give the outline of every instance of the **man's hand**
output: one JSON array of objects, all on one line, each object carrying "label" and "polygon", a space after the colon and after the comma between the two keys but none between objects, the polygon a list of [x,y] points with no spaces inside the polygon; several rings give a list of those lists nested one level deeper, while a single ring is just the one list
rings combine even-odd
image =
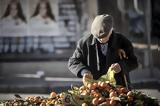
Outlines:
[{"label": "man's hand", "polygon": [[93,80],[93,75],[92,74],[87,72],[88,73],[84,73],[83,78],[83,83],[86,87],[88,83]]},{"label": "man's hand", "polygon": [[122,49],[118,49],[118,54],[121,60],[124,58],[124,59],[128,59],[128,57],[126,55],[125,51]]},{"label": "man's hand", "polygon": [[116,72],[114,73],[119,73],[121,70],[121,68],[119,64],[117,63],[115,63],[111,65],[111,69],[112,69]]}]

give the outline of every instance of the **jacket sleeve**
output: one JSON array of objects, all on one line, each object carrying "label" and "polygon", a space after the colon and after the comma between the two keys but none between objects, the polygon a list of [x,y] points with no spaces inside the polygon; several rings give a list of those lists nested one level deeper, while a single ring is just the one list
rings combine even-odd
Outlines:
[{"label": "jacket sleeve", "polygon": [[78,77],[82,78],[80,77],[82,77],[81,72],[84,68],[85,69],[88,70],[86,65],[84,63],[84,58],[85,58],[83,53],[84,53],[83,49],[84,43],[83,45],[82,39],[80,39],[77,44],[77,46],[73,54],[69,59],[68,64],[68,68],[72,73]]},{"label": "jacket sleeve", "polygon": [[120,40],[121,44],[121,48],[126,52],[126,57],[127,55],[128,59],[123,59],[121,62],[120,60],[120,64],[123,70],[130,71],[138,67],[137,57],[135,56],[132,44],[131,43],[128,39],[122,36],[122,39]]}]

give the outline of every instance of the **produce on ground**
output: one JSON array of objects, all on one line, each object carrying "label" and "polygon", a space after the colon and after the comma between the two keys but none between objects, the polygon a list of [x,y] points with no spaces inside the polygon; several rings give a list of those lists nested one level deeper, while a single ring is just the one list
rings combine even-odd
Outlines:
[{"label": "produce on ground", "polygon": [[47,98],[36,96],[28,97],[24,99],[19,96],[20,95],[14,95],[18,98],[14,100],[3,101],[2,103],[6,105],[3,106],[159,106],[158,101],[157,99],[146,95],[146,94],[133,90],[128,90],[124,87],[120,86],[114,86],[107,81],[93,81],[91,82],[87,82],[89,83],[85,86],[83,85],[79,87],[75,86],[71,86],[71,89],[67,90],[69,91],[58,93],[54,92],[54,91],[49,94],[51,95]]},{"label": "produce on ground", "polygon": [[16,99],[15,100],[1,101],[0,105],[1,104],[3,104],[5,106],[160,106],[158,101],[159,100],[155,98],[147,95],[141,92],[139,92],[135,90],[129,90],[126,88],[125,87],[116,85],[116,82],[115,82],[113,70],[109,70],[107,74],[103,76],[98,80],[85,79],[85,81],[83,85],[79,87],[71,85],[71,89],[67,90],[69,91],[58,93],[54,92],[54,91],[49,94],[51,95],[47,98],[42,97],[38,96],[31,96],[24,99],[19,95],[15,95]]}]

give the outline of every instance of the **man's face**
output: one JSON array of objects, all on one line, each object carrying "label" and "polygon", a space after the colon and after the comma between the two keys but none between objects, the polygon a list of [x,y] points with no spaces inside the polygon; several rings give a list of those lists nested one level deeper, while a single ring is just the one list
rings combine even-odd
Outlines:
[{"label": "man's face", "polygon": [[[110,37],[112,33],[112,28],[109,33],[107,34],[109,35],[103,35],[103,37],[101,37],[97,38],[98,41],[103,44],[108,42]],[[105,37],[104,38],[104,36],[105,36]]]}]

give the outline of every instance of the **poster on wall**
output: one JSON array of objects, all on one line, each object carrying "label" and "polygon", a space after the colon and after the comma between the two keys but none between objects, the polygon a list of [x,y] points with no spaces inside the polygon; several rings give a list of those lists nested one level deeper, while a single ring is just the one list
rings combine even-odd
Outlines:
[{"label": "poster on wall", "polygon": [[0,0],[0,30],[0,36],[9,36],[13,37],[20,36],[40,36],[38,35],[47,36],[47,35],[52,36],[59,35],[58,14],[58,0]]},{"label": "poster on wall", "polygon": [[1,0],[1,21],[0,19],[1,27],[1,35],[4,36],[17,36],[26,35],[27,33],[27,20],[26,15],[27,9],[26,4],[27,4],[26,2],[28,1],[24,0]]},{"label": "poster on wall", "polygon": [[[89,3],[80,0],[79,2],[75,3],[74,1],[68,0],[0,0],[0,36],[9,36],[13,37],[22,36],[60,36],[58,35],[67,36],[71,36],[74,40],[78,36],[85,32],[89,33],[89,28],[86,27],[90,24],[89,17],[87,12],[88,8],[87,4]],[[77,8],[79,7],[80,9]]]},{"label": "poster on wall", "polygon": [[32,35],[59,35],[59,31],[58,18],[58,0],[29,0],[29,12],[30,10],[29,17],[30,15],[29,20],[29,34]]}]

